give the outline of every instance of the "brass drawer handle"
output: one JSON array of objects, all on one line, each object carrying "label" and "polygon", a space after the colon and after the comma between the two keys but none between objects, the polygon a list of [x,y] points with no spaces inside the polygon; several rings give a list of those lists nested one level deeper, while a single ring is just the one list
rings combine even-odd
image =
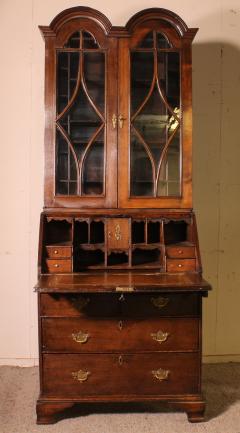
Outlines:
[{"label": "brass drawer handle", "polygon": [[161,368],[157,370],[153,370],[152,373],[155,378],[160,381],[167,380],[170,372],[169,370],[165,370]]},{"label": "brass drawer handle", "polygon": [[72,372],[72,375],[75,380],[77,380],[82,383],[83,382],[87,380],[89,375],[92,374],[88,371],[86,371],[80,370],[76,372]]},{"label": "brass drawer handle", "polygon": [[161,343],[165,342],[168,338],[169,337],[169,333],[168,332],[164,332],[161,330],[160,330],[156,333],[152,333],[150,334],[153,339],[154,340],[161,344]]},{"label": "brass drawer handle", "polygon": [[72,333],[72,339],[76,342],[82,344],[86,343],[88,340],[89,336],[90,335],[81,331],[77,332],[79,333]]},{"label": "brass drawer handle", "polygon": [[165,307],[169,302],[169,298],[158,296],[160,297],[155,297],[153,298],[152,296],[151,300],[152,304],[157,308],[160,309]]}]

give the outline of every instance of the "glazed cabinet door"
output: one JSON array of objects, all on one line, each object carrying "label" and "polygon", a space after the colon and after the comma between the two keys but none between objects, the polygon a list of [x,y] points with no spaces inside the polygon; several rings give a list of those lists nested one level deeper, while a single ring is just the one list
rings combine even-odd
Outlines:
[{"label": "glazed cabinet door", "polygon": [[86,15],[59,24],[57,29],[51,32],[43,29],[46,45],[46,91],[45,95],[46,113],[46,121],[45,144],[46,148],[45,175],[45,207],[116,207],[117,203],[117,130],[115,121],[117,106],[116,90],[117,84],[117,40],[107,36],[95,17],[91,20],[86,11]]},{"label": "glazed cabinet door", "polygon": [[143,208],[157,207],[162,208],[190,208],[192,199],[191,182],[191,51],[190,47],[191,39],[182,36],[166,22],[152,18],[135,25],[130,38],[119,40],[119,87],[120,91],[119,102],[119,206],[130,208],[134,207]]}]

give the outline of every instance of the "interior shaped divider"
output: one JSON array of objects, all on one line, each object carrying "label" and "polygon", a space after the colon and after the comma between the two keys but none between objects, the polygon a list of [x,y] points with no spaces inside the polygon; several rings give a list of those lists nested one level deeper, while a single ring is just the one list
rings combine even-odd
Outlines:
[{"label": "interior shaped divider", "polygon": [[132,252],[132,266],[138,266],[151,264],[157,267],[160,267],[161,263],[161,252],[160,248],[147,249],[141,248],[135,248]]},{"label": "interior shaped divider", "polygon": [[128,251],[111,251],[107,256],[107,266],[128,265],[129,263],[129,255]]},{"label": "interior shaped divider", "polygon": [[146,241],[145,236],[145,227],[146,221],[144,220],[132,220],[132,244],[143,243],[147,242]]},{"label": "interior shaped divider", "polygon": [[105,239],[105,234],[104,236],[105,231],[104,226],[104,221],[102,220],[92,220],[90,223],[90,243],[95,244],[104,243]]},{"label": "interior shaped divider", "polygon": [[72,221],[70,220],[51,219],[49,220],[45,219],[44,230],[44,239],[45,245],[62,245],[71,244],[72,242]]},{"label": "interior shaped divider", "polygon": [[147,242],[148,244],[153,243],[160,243],[160,233],[161,225],[159,220],[157,221],[152,221],[148,220],[147,227]]},{"label": "interior shaped divider", "polygon": [[74,244],[77,245],[85,243],[89,243],[89,219],[83,220],[78,219],[80,220],[75,220],[74,225]]},{"label": "interior shaped divider", "polygon": [[175,244],[189,241],[188,228],[189,224],[185,221],[181,220],[172,220],[164,223],[164,240],[166,245],[173,244]]},{"label": "interior shaped divider", "polygon": [[102,249],[88,250],[84,249],[80,246],[74,248],[74,264],[73,266],[74,272],[78,272],[88,268],[88,267],[95,266],[104,267],[105,263],[105,253]]}]

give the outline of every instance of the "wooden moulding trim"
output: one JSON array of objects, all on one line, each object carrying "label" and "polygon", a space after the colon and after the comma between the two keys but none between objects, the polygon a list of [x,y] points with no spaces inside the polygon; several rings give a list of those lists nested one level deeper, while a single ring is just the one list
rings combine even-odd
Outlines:
[{"label": "wooden moulding trim", "polygon": [[132,16],[125,26],[113,26],[107,17],[97,10],[89,7],[80,6],[67,9],[58,14],[51,22],[50,26],[38,26],[44,39],[50,37],[55,37],[61,26],[69,20],[81,18],[81,17],[88,18],[97,22],[102,28],[105,34],[114,37],[130,37],[136,26],[148,20],[152,19],[165,21],[169,24],[176,30],[180,37],[184,37],[191,42],[198,30],[198,28],[188,28],[185,22],[175,13],[169,10],[161,8],[149,8],[141,11]]},{"label": "wooden moulding trim", "polygon": [[176,14],[169,10],[161,8],[149,8],[141,11],[132,16],[126,25],[126,29],[127,29],[129,33],[132,33],[135,27],[145,21],[151,19],[156,19],[164,21],[169,23],[177,32],[181,37],[186,37],[192,40],[197,32],[198,30],[197,28],[189,29],[185,22]]},{"label": "wooden moulding trim", "polygon": [[[78,7],[73,7],[65,10],[60,13],[54,18],[50,24],[49,28],[56,34],[63,24],[70,20],[80,18],[88,18],[97,22],[102,28],[107,35],[110,32],[112,25],[108,18],[103,14],[95,9],[88,7],[80,6]],[[49,30],[45,33],[42,31],[46,29],[41,25],[41,30],[45,38],[48,35]]]}]

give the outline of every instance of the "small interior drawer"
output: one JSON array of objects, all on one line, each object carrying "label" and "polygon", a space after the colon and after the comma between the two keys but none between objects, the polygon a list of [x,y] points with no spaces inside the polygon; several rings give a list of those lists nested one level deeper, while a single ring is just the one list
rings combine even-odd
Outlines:
[{"label": "small interior drawer", "polygon": [[166,254],[168,258],[195,258],[195,247],[193,246],[171,246],[167,247],[166,248]]},{"label": "small interior drawer", "polygon": [[72,247],[70,246],[47,246],[45,247],[46,253],[46,257],[51,258],[57,259],[60,258],[71,258],[72,254]]},{"label": "small interior drawer", "polygon": [[72,260],[70,259],[46,259],[46,271],[50,273],[68,273],[72,272]]},{"label": "small interior drawer", "polygon": [[195,271],[196,269],[196,260],[194,259],[168,259],[167,262],[167,272],[178,272]]}]

